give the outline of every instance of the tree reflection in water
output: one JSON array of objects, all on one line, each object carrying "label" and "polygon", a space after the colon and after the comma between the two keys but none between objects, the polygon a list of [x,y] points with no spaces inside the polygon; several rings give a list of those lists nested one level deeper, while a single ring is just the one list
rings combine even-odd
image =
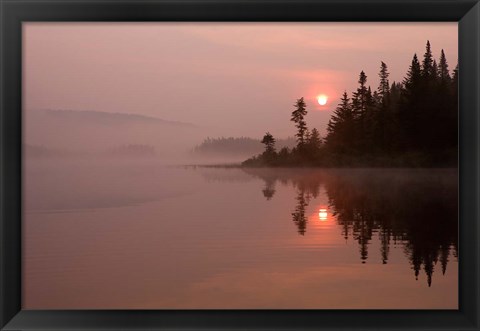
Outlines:
[{"label": "tree reflection in water", "polygon": [[306,209],[312,198],[317,198],[321,188],[325,189],[329,205],[345,239],[352,238],[358,243],[360,259],[363,264],[367,261],[369,253],[368,249],[374,235],[380,239],[380,251],[383,265],[388,263],[391,242],[402,244],[416,278],[423,269],[427,277],[428,286],[431,286],[434,267],[438,262],[444,275],[451,256],[458,258],[458,187],[456,170],[363,170],[359,169],[337,170],[291,169],[244,169],[247,173],[263,179],[266,184],[263,193],[267,199],[271,199],[275,192],[274,188],[277,181],[287,185],[292,185],[296,189],[295,206],[292,213],[292,219],[300,235],[307,234],[308,220],[306,216]]},{"label": "tree reflection in water", "polygon": [[262,192],[264,196],[267,200],[271,200],[273,197],[276,191],[275,188],[275,180],[265,179],[265,186]]}]

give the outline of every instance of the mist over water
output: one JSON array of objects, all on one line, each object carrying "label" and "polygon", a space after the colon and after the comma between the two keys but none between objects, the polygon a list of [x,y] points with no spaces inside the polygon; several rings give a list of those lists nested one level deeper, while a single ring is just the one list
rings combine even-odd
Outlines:
[{"label": "mist over water", "polygon": [[[24,309],[391,309],[458,309],[458,190],[457,169],[422,169],[418,167],[456,167],[458,159],[458,24],[454,22],[360,22],[286,23],[164,22],[158,23],[32,22],[23,24],[22,130],[23,134],[22,305]],[[386,167],[382,169],[359,169],[364,166]],[[317,101],[324,94],[326,103]]]},{"label": "mist over water", "polygon": [[384,308],[415,309],[458,308],[457,169],[256,169],[222,168],[164,165],[161,159],[89,159],[71,158],[38,160],[26,157],[24,169],[25,183],[24,192],[23,309],[96,309],[121,308],[130,309],[261,308],[380,309]]},{"label": "mist over water", "polygon": [[25,112],[24,123],[25,137],[24,141],[25,149],[25,154],[41,162],[46,159],[52,159],[79,162],[101,160],[105,163],[111,162],[147,160],[151,163],[167,165],[240,163],[252,155],[261,152],[262,146],[258,140],[251,143],[258,146],[253,153],[249,150],[245,153],[223,153],[219,152],[212,154],[195,153],[194,149],[208,137],[221,136],[221,130],[183,122],[165,120],[160,118],[131,114],[110,113],[98,111],[46,110],[34,110]]}]

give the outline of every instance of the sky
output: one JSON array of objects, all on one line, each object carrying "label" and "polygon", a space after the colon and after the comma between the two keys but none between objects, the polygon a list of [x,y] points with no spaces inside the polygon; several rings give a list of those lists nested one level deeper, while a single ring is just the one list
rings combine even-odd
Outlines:
[{"label": "sky", "polygon": [[[23,25],[23,54],[24,68],[23,105],[26,112],[47,109],[88,110],[146,115],[168,120],[192,123],[225,136],[243,136],[260,137],[267,131],[280,138],[294,135],[294,125],[289,121],[295,99],[304,97],[307,104],[307,122],[310,127],[316,127],[323,133],[330,117],[344,91],[350,92],[356,90],[359,72],[365,71],[373,91],[378,87],[378,73],[381,60],[386,63],[390,72],[390,82],[403,80],[414,53],[421,59],[425,50],[425,41],[430,40],[434,56],[437,60],[443,48],[452,71],[458,60],[458,24],[454,22],[430,23],[149,23],[36,23],[30,22]],[[321,107],[315,99],[320,93],[328,96],[328,103]]]}]

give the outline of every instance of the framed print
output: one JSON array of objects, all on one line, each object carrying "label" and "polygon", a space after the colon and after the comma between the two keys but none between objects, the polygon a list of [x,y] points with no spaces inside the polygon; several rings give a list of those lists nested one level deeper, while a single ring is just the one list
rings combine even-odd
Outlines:
[{"label": "framed print", "polygon": [[2,74],[1,115],[1,330],[98,329],[412,329],[479,330],[478,281],[479,58],[480,8],[477,1],[259,1],[26,1],[2,0],[1,5]]}]

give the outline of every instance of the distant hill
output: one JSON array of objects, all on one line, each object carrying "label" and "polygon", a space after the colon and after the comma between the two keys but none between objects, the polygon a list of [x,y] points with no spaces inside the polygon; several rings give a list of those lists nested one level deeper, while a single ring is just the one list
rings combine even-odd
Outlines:
[{"label": "distant hill", "polygon": [[[74,155],[103,153],[118,146],[139,145],[151,146],[158,157],[172,158],[187,154],[192,145],[204,137],[207,130],[190,123],[167,120],[155,117],[132,114],[94,111],[58,110],[27,110],[24,115],[24,144],[42,146],[49,150],[62,150]],[[35,154],[49,154],[45,151],[28,149]]]},{"label": "distant hill", "polygon": [[184,127],[195,127],[194,124],[177,121],[171,121],[149,116],[126,113],[108,112],[85,110],[37,110],[38,113],[43,113],[47,116],[55,117],[58,119],[69,120],[92,121],[96,124],[126,124],[135,122],[152,123]]}]

